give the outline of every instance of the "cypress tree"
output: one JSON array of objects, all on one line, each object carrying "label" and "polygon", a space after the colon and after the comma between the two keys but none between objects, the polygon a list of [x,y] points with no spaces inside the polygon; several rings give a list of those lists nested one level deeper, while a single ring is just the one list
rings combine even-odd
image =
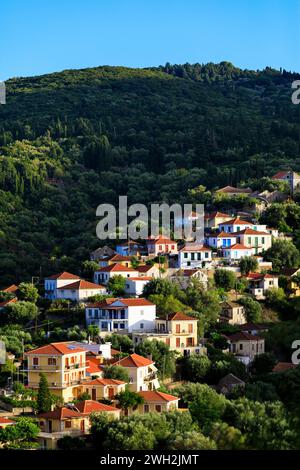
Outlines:
[{"label": "cypress tree", "polygon": [[51,394],[48,386],[48,382],[46,377],[45,374],[41,373],[40,376],[39,386],[37,398],[37,405],[38,413],[43,413],[51,411],[51,407],[52,403]]}]

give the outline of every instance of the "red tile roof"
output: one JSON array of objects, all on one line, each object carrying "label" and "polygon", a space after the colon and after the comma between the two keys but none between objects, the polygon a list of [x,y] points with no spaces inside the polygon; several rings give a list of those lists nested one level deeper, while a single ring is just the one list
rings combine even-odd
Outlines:
[{"label": "red tile roof", "polygon": [[78,403],[76,403],[76,407],[79,411],[80,413],[85,414],[89,414],[95,412],[112,412],[119,411],[120,413],[120,410],[112,406],[97,402],[98,401],[90,400],[85,400]]},{"label": "red tile roof", "polygon": [[178,251],[183,252],[210,252],[212,251],[211,248],[205,245],[193,244],[189,244],[191,245],[186,245]]},{"label": "red tile roof", "polygon": [[174,313],[168,314],[166,317],[166,319],[170,321],[170,320],[187,321],[197,321],[197,318],[189,316],[181,312],[176,312]]},{"label": "red tile roof", "polygon": [[116,385],[124,385],[125,383],[126,382],[114,379],[97,378],[87,382],[84,382],[84,385],[91,385],[95,386],[100,385],[98,386]]},{"label": "red tile roof", "polygon": [[13,293],[17,291],[18,290],[18,286],[14,284],[12,285],[11,285],[8,287],[4,289],[3,288],[3,292],[11,292]]},{"label": "red tile roof", "polygon": [[79,280],[70,284],[68,284],[58,288],[58,290],[89,290],[104,289],[106,288],[102,285],[93,283],[83,280]]},{"label": "red tile roof", "polygon": [[272,179],[275,179],[282,178],[286,177],[289,172],[290,171],[282,171],[278,172],[274,175],[270,178]]},{"label": "red tile roof", "polygon": [[233,342],[238,341],[259,341],[264,339],[256,335],[252,335],[244,332],[238,332],[227,336],[228,339]]},{"label": "red tile roof", "polygon": [[297,367],[295,364],[287,362],[279,362],[274,366],[273,371],[274,372],[284,372],[286,371],[294,368]]},{"label": "red tile roof", "polygon": [[97,272],[136,272],[136,270],[131,267],[127,267],[122,265],[122,264],[117,263],[113,263],[113,264],[97,269],[96,273]]},{"label": "red tile roof", "polygon": [[133,257],[128,256],[124,256],[119,254],[114,254],[110,256],[101,259],[98,261],[113,261],[117,263],[118,262],[122,261],[127,262],[131,262],[132,258]]},{"label": "red tile roof", "polygon": [[214,234],[209,236],[209,238],[236,238],[235,235],[237,233],[230,233],[222,231],[218,234]]},{"label": "red tile roof", "polygon": [[141,276],[137,277],[130,277],[125,280],[127,281],[131,281],[129,280],[138,281],[149,281],[153,279],[151,276]]},{"label": "red tile roof", "polygon": [[142,266],[138,266],[136,269],[137,271],[142,273],[143,272],[147,272],[154,266],[150,265],[140,265]]},{"label": "red tile roof", "polygon": [[261,280],[266,278],[273,279],[279,277],[277,276],[272,274],[266,273],[267,274],[259,273],[250,273],[244,277],[248,278],[246,279],[253,280]]},{"label": "red tile roof", "polygon": [[252,225],[252,224],[239,218],[240,217],[237,217],[227,221],[220,224],[218,225]]},{"label": "red tile roof", "polygon": [[250,247],[248,247],[244,245],[238,243],[231,246],[227,247],[222,247],[223,250],[248,250],[252,248]]},{"label": "red tile roof", "polygon": [[68,272],[60,272],[62,273],[51,275],[53,276],[46,277],[46,279],[61,280],[65,280],[80,279],[80,277],[76,275],[72,274]]},{"label": "red tile roof", "polygon": [[76,353],[86,352],[84,349],[74,346],[72,342],[58,342],[56,343],[51,343],[47,345],[26,352],[25,355],[60,355],[58,356]]},{"label": "red tile roof", "polygon": [[0,426],[4,424],[16,424],[16,422],[11,420],[8,418],[4,417],[0,417]]},{"label": "red tile roof", "polygon": [[79,418],[84,416],[84,414],[77,411],[73,409],[66,407],[60,407],[50,412],[39,414],[39,418],[49,419],[62,420],[75,418]]},{"label": "red tile roof", "polygon": [[139,391],[138,394],[142,396],[144,398],[145,402],[168,402],[179,401],[178,397],[155,390],[153,391]]},{"label": "red tile roof", "polygon": [[154,304],[146,299],[142,298],[107,298],[102,301],[87,305],[88,308],[102,308],[109,309],[120,308],[120,306],[113,306],[112,304],[116,302],[120,302],[124,305],[128,307],[131,306],[154,306]]},{"label": "red tile roof", "polygon": [[249,235],[264,235],[271,236],[271,234],[269,232],[259,231],[249,228],[247,228],[245,229],[237,232],[233,232],[233,235],[238,235],[242,234]]},{"label": "red tile roof", "polygon": [[151,360],[137,354],[133,353],[131,355],[121,359],[113,364],[114,365],[120,365],[124,367],[143,367],[148,366],[153,364],[155,363]]},{"label": "red tile roof", "polygon": [[168,238],[163,236],[158,236],[160,237],[154,238],[149,237],[147,240],[147,244],[161,244],[159,243],[166,244],[172,244],[176,246],[177,244],[177,242],[172,240]]},{"label": "red tile roof", "polygon": [[2,302],[0,302],[0,308],[3,308],[7,306],[8,304],[18,302],[18,299],[17,298],[13,298]]}]

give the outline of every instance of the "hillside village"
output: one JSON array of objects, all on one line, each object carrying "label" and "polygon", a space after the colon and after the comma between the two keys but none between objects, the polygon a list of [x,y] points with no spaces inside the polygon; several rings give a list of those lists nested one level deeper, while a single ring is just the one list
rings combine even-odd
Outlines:
[{"label": "hillside village", "polygon": [[[202,244],[191,240],[176,241],[163,235],[145,240],[110,243],[93,251],[84,265],[84,271],[55,273],[3,287],[0,293],[0,339],[6,347],[6,363],[0,366],[0,445],[5,446],[34,447],[44,449],[87,447],[97,444],[112,446],[112,440],[102,444],[104,434],[111,428],[112,435],[121,422],[136,423],[150,427],[147,416],[153,420],[166,419],[171,433],[175,432],[176,439],[167,445],[175,449],[202,448],[231,448],[232,440],[238,449],[259,448],[259,434],[256,440],[244,431],[242,408],[257,412],[277,446],[296,449],[298,432],[292,426],[294,406],[299,396],[299,365],[292,363],[292,341],[299,332],[300,257],[292,235],[274,220],[275,228],[270,222],[279,206],[284,208],[298,200],[300,175],[290,170],[278,172],[271,178],[276,189],[259,191],[251,188],[226,186],[215,191],[219,209],[205,212],[204,238]],[[15,442],[8,428],[20,426],[18,418],[34,425],[27,437]],[[278,420],[283,424],[277,435],[270,420],[272,404],[277,403]],[[181,430],[178,435],[171,426],[172,416]],[[241,210],[236,208],[236,200],[245,202]],[[209,415],[210,405],[216,411],[216,417]],[[198,214],[193,213],[189,216],[195,221]],[[240,421],[232,416],[241,413]],[[291,434],[282,437],[287,428]]]}]

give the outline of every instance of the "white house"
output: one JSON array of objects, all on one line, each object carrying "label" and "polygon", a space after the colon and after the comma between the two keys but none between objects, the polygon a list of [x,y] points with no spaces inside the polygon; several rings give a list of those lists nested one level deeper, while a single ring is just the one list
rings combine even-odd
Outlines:
[{"label": "white house", "polygon": [[122,265],[123,264],[118,263],[115,263],[108,265],[98,269],[94,274],[94,282],[101,284],[107,284],[112,276],[120,275],[126,278],[133,277],[138,277],[139,274],[138,271],[130,267]]},{"label": "white house", "polygon": [[266,231],[262,231],[254,230],[250,228],[247,228],[233,234],[237,237],[237,242],[247,247],[254,247],[254,253],[257,254],[265,251],[272,246],[272,235]]},{"label": "white house", "polygon": [[230,233],[222,232],[221,232],[217,234],[212,234],[208,236],[207,235],[206,241],[208,245],[209,246],[213,248],[219,249],[220,248],[231,246],[237,243],[237,239],[235,235]]},{"label": "white house", "polygon": [[87,300],[88,298],[98,294],[106,294],[107,292],[105,287],[101,285],[92,283],[84,280],[79,280],[69,284],[65,285],[56,289],[56,299],[65,299],[78,302]]},{"label": "white house", "polygon": [[278,289],[278,277],[272,274],[254,273],[249,273],[246,277],[249,283],[248,289],[250,293],[258,299],[263,299],[266,293],[269,289],[273,288]]},{"label": "white house", "polygon": [[150,282],[153,278],[149,276],[141,276],[139,277],[130,277],[126,279],[125,292],[128,295],[134,296],[138,297],[138,296],[142,295],[144,286]]},{"label": "white house", "polygon": [[199,281],[204,289],[207,289],[208,283],[208,277],[206,273],[200,269],[195,268],[197,269],[181,269],[174,273],[170,278],[171,281],[178,284],[182,289],[186,289],[191,283],[193,279]]},{"label": "white house", "polygon": [[231,261],[235,260],[239,260],[243,257],[248,257],[254,255],[254,248],[245,246],[240,244],[235,244],[234,246],[228,247],[222,249],[222,256],[228,260]]},{"label": "white house", "polygon": [[275,180],[286,182],[289,184],[292,195],[293,194],[295,190],[299,188],[300,182],[300,175],[297,173],[290,170],[288,171],[281,171],[272,176],[272,179]]},{"label": "white house", "polygon": [[238,232],[246,228],[253,228],[253,224],[249,222],[243,220],[238,217],[235,218],[230,220],[219,224],[219,231],[229,233]]},{"label": "white house", "polygon": [[178,255],[178,266],[180,269],[193,268],[201,268],[208,267],[212,260],[212,250],[207,246],[194,243],[193,244],[189,244],[180,249]]},{"label": "white house", "polygon": [[53,300],[57,298],[57,289],[62,287],[73,282],[80,280],[80,277],[76,275],[66,272],[62,272],[45,278],[44,282],[45,298]]},{"label": "white house", "polygon": [[157,369],[154,362],[150,359],[144,357],[134,353],[129,356],[123,358],[113,364],[114,366],[118,365],[124,367],[128,372],[130,378],[129,385],[130,390],[137,392],[141,391],[154,390],[160,387],[157,375]]},{"label": "white house", "polygon": [[100,335],[104,335],[111,332],[126,333],[132,333],[132,331],[147,331],[155,329],[156,305],[143,298],[107,298],[102,301],[87,306],[85,312],[87,326],[92,325],[97,325],[100,331]]}]

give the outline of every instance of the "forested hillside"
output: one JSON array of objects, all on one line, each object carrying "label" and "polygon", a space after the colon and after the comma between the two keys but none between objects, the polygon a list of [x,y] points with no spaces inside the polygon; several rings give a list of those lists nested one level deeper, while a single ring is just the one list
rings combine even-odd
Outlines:
[{"label": "forested hillside", "polygon": [[39,77],[15,78],[7,81],[7,104],[0,106],[0,283],[4,284],[61,269],[77,271],[80,261],[87,259],[89,250],[99,245],[95,235],[95,212],[97,205],[103,202],[116,203],[118,195],[127,194],[130,202],[191,202],[191,189],[204,185],[208,190],[228,184],[240,184],[248,179],[257,179],[288,167],[300,171],[300,107],[291,104],[291,84],[299,75],[267,68],[262,71],[241,70],[225,62],[220,64],[170,65],[148,69],[131,69],[120,67],[102,67],[80,70],[71,70]]}]

